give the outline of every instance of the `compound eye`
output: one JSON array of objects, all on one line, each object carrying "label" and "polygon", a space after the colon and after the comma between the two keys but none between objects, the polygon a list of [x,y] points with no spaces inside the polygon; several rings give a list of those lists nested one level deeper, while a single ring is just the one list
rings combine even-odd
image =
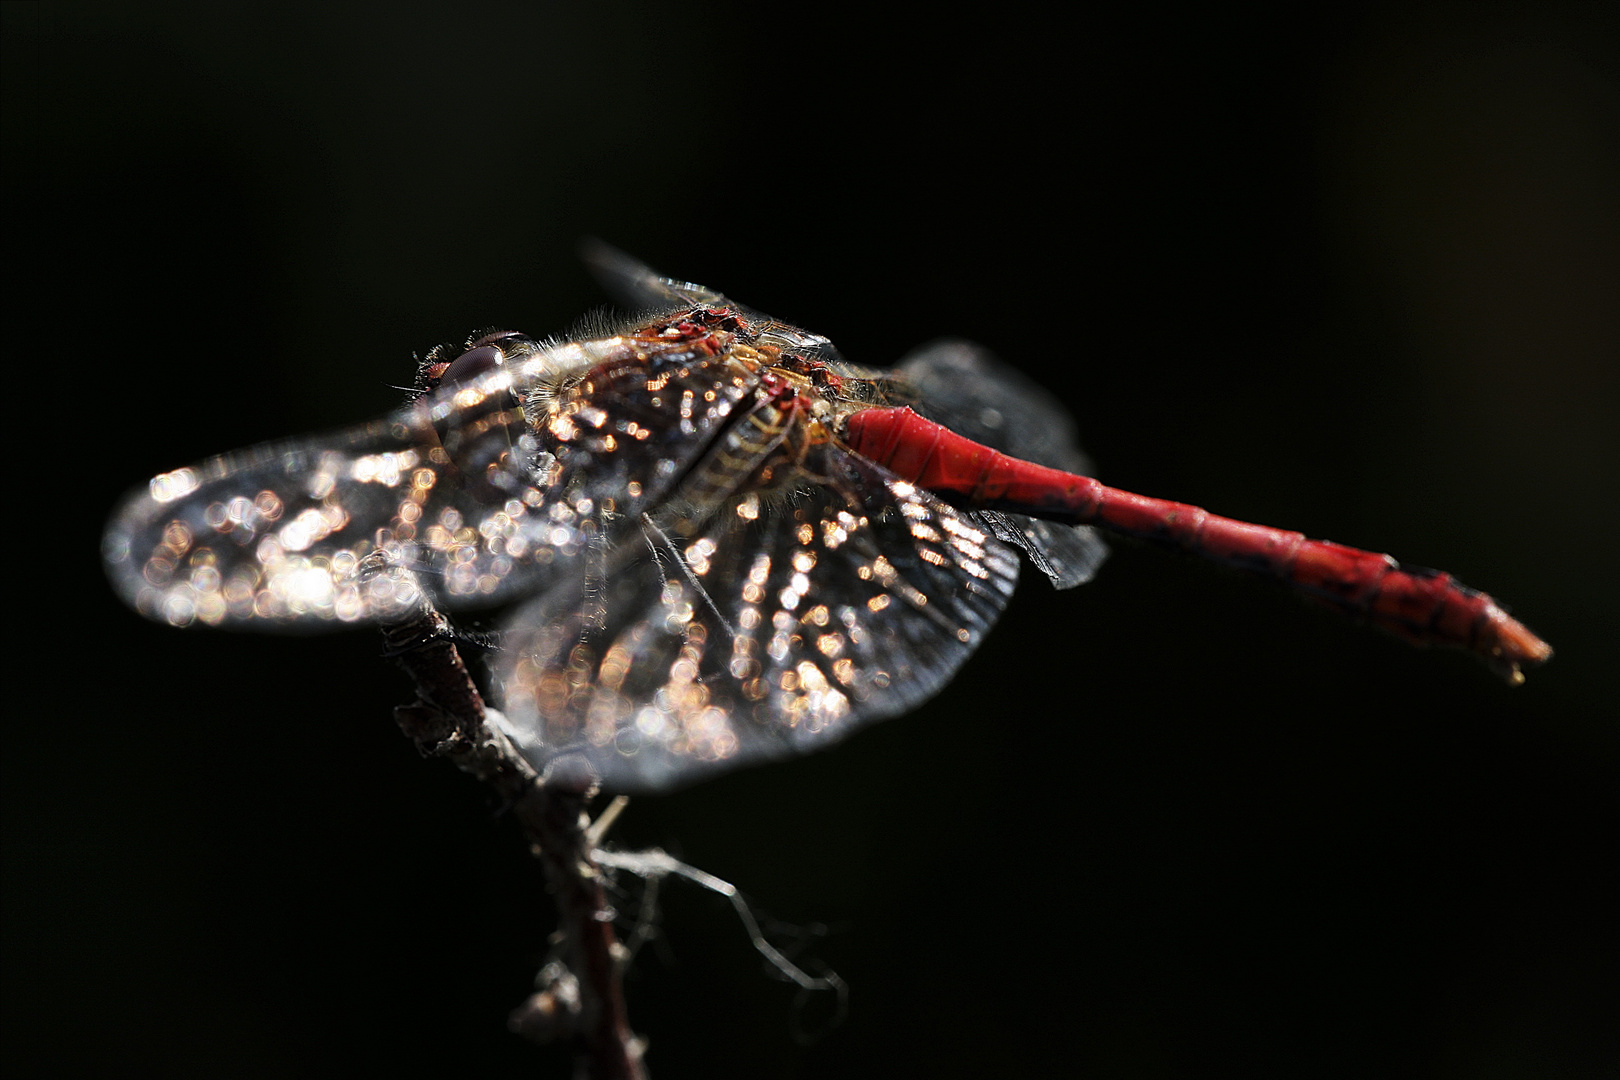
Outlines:
[{"label": "compound eye", "polygon": [[466,351],[449,364],[439,377],[439,385],[462,385],[473,381],[499,367],[504,359],[502,350],[494,345],[480,345]]},{"label": "compound eye", "polygon": [[495,331],[477,338],[467,346],[470,351],[489,345],[500,345],[526,338],[522,333],[514,331]]}]

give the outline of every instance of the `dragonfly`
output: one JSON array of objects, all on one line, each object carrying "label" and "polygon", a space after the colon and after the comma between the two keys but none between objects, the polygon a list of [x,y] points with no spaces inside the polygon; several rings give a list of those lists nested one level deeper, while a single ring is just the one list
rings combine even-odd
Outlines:
[{"label": "dragonfly", "polygon": [[[865,724],[908,711],[940,691],[992,630],[1027,561],[1061,589],[1090,580],[1106,556],[1099,530],[1169,545],[1278,582],[1338,611],[1416,643],[1468,648],[1512,684],[1552,649],[1491,598],[1438,571],[1406,566],[1387,556],[1109,488],[1089,476],[1068,412],[1037,386],[975,345],[950,340],[920,349],[889,371],[849,363],[829,340],[598,246],[586,259],[631,315],[598,318],[571,336],[546,339],[494,330],[424,356],[411,400],[393,415],[340,432],[260,445],[158,475],[115,509],[102,552],[115,589],[141,615],[170,625],[287,631],[397,620],[424,601],[459,610],[507,605],[492,673],[507,732],[537,768],[573,768],[617,792],[665,791],[734,767],[825,748]],[[366,573],[378,558],[410,573]]]}]

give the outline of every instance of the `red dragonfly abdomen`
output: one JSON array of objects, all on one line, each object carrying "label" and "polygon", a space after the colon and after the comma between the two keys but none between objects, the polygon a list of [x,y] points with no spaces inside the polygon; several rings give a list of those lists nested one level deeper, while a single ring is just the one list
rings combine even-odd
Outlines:
[{"label": "red dragonfly abdomen", "polygon": [[1199,507],[1123,492],[1092,479],[1013,458],[973,441],[904,408],[868,408],[849,415],[843,438],[850,448],[909,481],[966,507],[1014,512],[1068,523],[1096,525],[1125,535],[1172,545],[1218,562],[1274,578],[1312,597],[1416,643],[1460,646],[1474,651],[1511,683],[1523,682],[1520,665],[1541,663],[1551,656],[1552,648],[1505,612],[1490,596],[1466,587],[1445,572],[1403,567],[1392,557],[1213,514]]}]

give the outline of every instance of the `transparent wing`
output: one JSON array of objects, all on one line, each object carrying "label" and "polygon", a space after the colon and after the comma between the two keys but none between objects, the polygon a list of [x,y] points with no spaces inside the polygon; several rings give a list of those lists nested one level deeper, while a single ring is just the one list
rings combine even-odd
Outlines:
[{"label": "transparent wing", "polygon": [[744,494],[684,537],[655,513],[643,518],[640,535],[616,552],[602,552],[592,571],[519,611],[509,635],[500,673],[506,710],[525,749],[538,764],[586,765],[614,791],[657,790],[685,784],[715,771],[829,745],[863,723],[901,713],[934,694],[948,681],[999,616],[1016,584],[1017,558],[969,518],[835,444],[812,448],[792,494]]},{"label": "transparent wing", "polygon": [[668,311],[696,305],[723,306],[730,302],[719,292],[704,286],[664,276],[627,254],[599,240],[587,239],[580,244],[579,253],[588,270],[615,301],[632,311]]},{"label": "transparent wing", "polygon": [[609,295],[632,311],[666,312],[696,305],[717,308],[728,308],[745,316],[754,327],[759,343],[779,347],[784,351],[842,366],[844,362],[836,347],[825,337],[778,320],[729,298],[718,291],[705,286],[662,275],[633,257],[599,240],[591,239],[580,244],[580,253],[588,269]]},{"label": "transparent wing", "polygon": [[391,617],[416,598],[389,592],[388,578],[364,587],[357,576],[360,559],[380,548],[397,565],[408,567],[440,603],[454,608],[496,603],[546,586],[595,541],[612,538],[671,487],[754,383],[753,369],[735,362],[701,329],[675,340],[664,340],[655,326],[648,334],[541,349],[459,386],[444,387],[389,419],[326,436],[262,445],[159,476],[118,508],[104,537],[104,559],[117,590],[143,615],[176,625],[301,629]]},{"label": "transparent wing", "polygon": [[[358,560],[380,547],[401,564],[421,568],[423,581],[484,572],[501,577],[497,585],[522,576],[522,567],[479,558],[486,504],[463,491],[419,410],[333,435],[261,445],[158,476],[142,491],[132,493],[115,513],[103,541],[108,572],[123,598],[145,616],[174,624],[304,629],[387,616],[415,598],[363,590],[358,577]],[[563,540],[558,549],[581,542],[576,530]]]},{"label": "transparent wing", "polygon": [[1027,516],[983,510],[976,515],[997,538],[1022,550],[1034,566],[1047,576],[1057,589],[1073,588],[1091,580],[1107,557],[1108,549],[1101,535],[1091,526],[1069,526]]}]

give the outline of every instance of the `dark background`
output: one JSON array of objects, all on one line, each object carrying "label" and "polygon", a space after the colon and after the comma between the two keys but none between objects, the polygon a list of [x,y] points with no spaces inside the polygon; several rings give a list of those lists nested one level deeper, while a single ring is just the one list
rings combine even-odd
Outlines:
[{"label": "dark background", "polygon": [[765,977],[723,900],[672,884],[665,892],[665,938],[629,974],[630,1007],[656,1076],[924,1075],[1598,1077],[1617,1070],[1617,524],[1620,325],[1620,64],[1610,4],[1361,5],[1306,17],[1148,10],[1051,22],[998,5],[925,21],[756,13],[753,5],[484,5],[471,14],[409,14],[392,6],[4,4],[5,339],[13,407],[7,559],[21,589],[10,619],[4,798],[4,1058],[18,1076],[568,1076],[566,1054],[533,1049],[502,1028],[542,958],[552,918],[539,873],[481,788],[442,763],[419,760],[390,719],[408,689],[365,631],[299,639],[180,632],[144,623],[114,602],[99,569],[98,534],[116,496],[155,472],[262,439],[367,420],[393,407],[418,350],[493,324],[552,334],[602,299],[572,254],[586,234],[832,337],[853,361],[882,364],[938,334],[983,341],[1069,403],[1107,481],[1441,566],[1507,600],[1560,654],[1512,691],[1466,656],[1411,650],[1234,575],[1123,543],[1094,585],[1062,595],[1031,578],[991,640],[939,700],[821,755],[634,802],[616,838],[664,848],[738,884],[768,914],[829,931],[811,950],[852,985],[849,1020],[809,1048],[794,1043],[791,990]]}]

